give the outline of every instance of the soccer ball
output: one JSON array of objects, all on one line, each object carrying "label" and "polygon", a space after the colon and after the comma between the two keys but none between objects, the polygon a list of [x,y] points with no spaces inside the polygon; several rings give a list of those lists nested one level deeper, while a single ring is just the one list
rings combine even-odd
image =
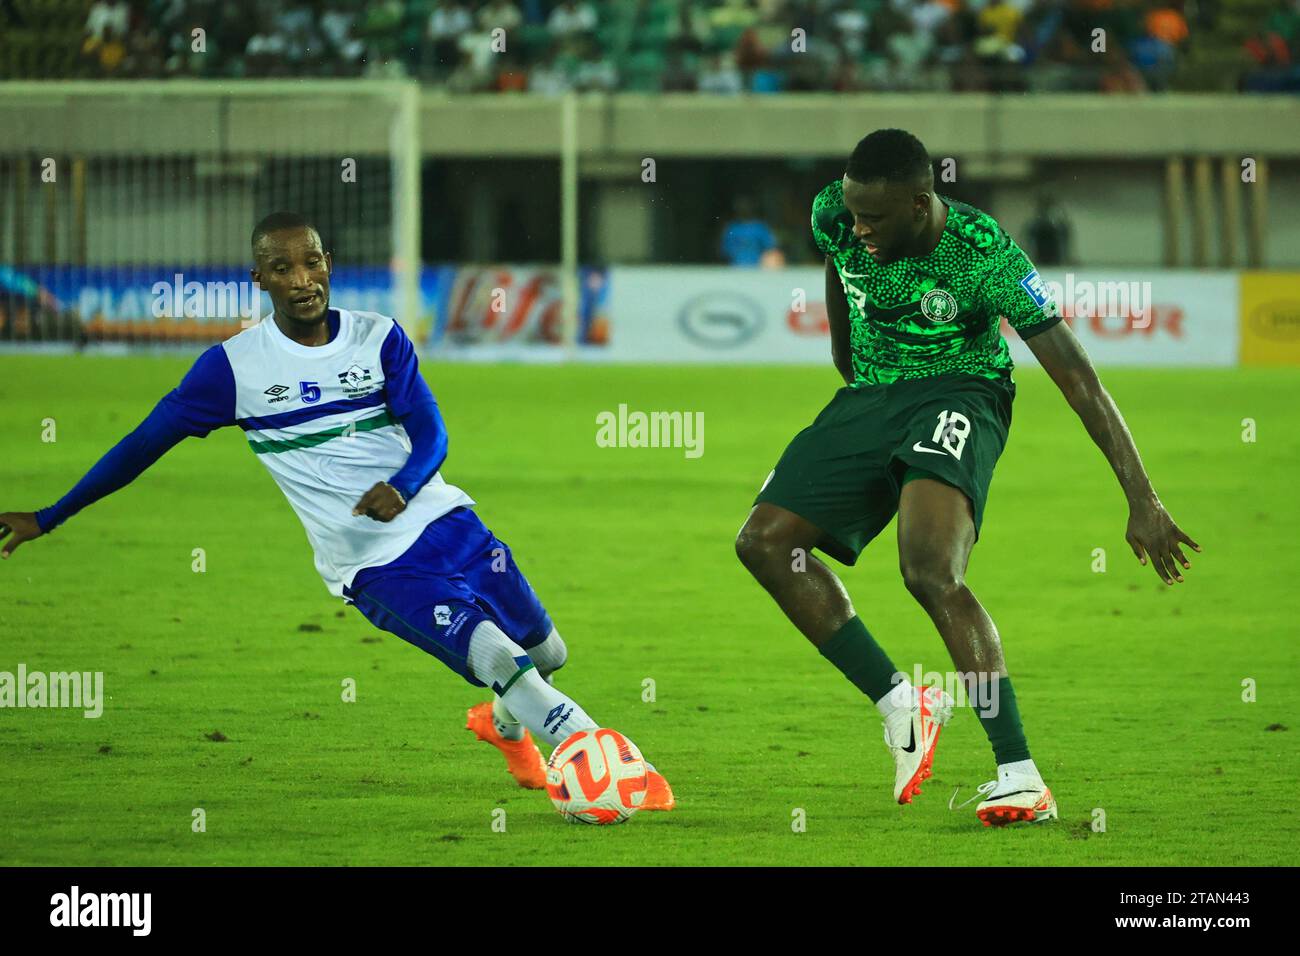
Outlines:
[{"label": "soccer ball", "polygon": [[567,822],[606,825],[624,822],[641,807],[648,786],[647,767],[639,749],[625,736],[613,729],[601,728],[578,732],[568,737],[554,750],[547,764],[547,792],[558,811]]}]

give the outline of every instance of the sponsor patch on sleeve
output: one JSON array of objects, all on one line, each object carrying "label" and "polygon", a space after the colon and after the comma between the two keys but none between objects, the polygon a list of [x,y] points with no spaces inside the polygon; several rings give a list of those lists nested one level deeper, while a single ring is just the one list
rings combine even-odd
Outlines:
[{"label": "sponsor patch on sleeve", "polygon": [[1034,270],[1021,279],[1019,284],[1039,308],[1044,307],[1048,301],[1048,292],[1038,272]]}]

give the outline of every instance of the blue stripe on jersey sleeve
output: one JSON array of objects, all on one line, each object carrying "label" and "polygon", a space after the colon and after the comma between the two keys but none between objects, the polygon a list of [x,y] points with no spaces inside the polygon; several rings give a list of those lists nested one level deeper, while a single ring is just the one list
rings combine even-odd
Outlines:
[{"label": "blue stripe on jersey sleeve", "polygon": [[427,384],[419,373],[418,364],[412,343],[398,323],[395,321],[381,348],[381,363],[385,376],[389,407],[398,419],[405,418],[413,408],[434,401],[433,396]]},{"label": "blue stripe on jersey sleeve", "polygon": [[286,412],[263,416],[254,416],[238,419],[237,423],[244,431],[258,429],[282,428],[349,411],[385,405],[387,398],[387,386],[374,392],[360,397],[342,399],[316,406],[307,406]]},{"label": "blue stripe on jersey sleeve", "polygon": [[232,367],[223,345],[217,344],[202,353],[177,387],[162,400],[169,403],[186,429],[186,435],[203,438],[214,429],[234,424],[235,402],[235,381]]}]

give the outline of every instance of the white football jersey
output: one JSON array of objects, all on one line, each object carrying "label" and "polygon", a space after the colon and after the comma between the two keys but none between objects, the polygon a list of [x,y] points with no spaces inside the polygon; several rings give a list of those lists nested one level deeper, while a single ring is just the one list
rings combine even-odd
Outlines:
[{"label": "white football jersey", "polygon": [[305,346],[286,337],[270,317],[221,344],[234,380],[233,418],[300,518],[315,555],[315,564],[331,593],[340,597],[358,569],[390,563],[408,549],[429,523],[455,508],[475,504],[466,493],[436,474],[410,499],[405,510],[388,523],[352,514],[353,505],[376,483],[387,481],[404,466],[411,449],[409,438],[394,413],[411,377],[418,377],[412,345],[394,320],[381,314],[337,309],[338,333],[324,346]]}]

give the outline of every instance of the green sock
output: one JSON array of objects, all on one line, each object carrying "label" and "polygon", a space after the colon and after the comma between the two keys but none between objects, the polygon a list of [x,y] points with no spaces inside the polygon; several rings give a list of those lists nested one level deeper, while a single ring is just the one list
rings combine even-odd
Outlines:
[{"label": "green sock", "polygon": [[873,703],[877,702],[893,689],[896,669],[884,651],[869,633],[859,617],[855,616],[818,648],[821,654],[841,671],[853,684],[871,699]]},{"label": "green sock", "polygon": [[[1005,676],[998,679],[996,699],[986,694],[975,711],[992,746],[996,762],[1000,765],[1030,759],[1030,754],[1023,730],[1013,687],[1009,677]],[[993,715],[988,715],[988,711],[994,711]]]}]

